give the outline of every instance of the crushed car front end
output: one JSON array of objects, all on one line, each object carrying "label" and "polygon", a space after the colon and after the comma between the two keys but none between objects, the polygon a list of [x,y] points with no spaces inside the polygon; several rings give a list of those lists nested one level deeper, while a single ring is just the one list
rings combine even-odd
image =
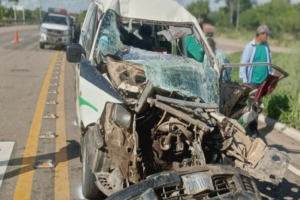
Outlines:
[{"label": "crushed car front end", "polygon": [[199,166],[189,167],[182,169],[163,172],[149,176],[146,180],[125,189],[108,197],[107,200],[114,200],[118,199],[131,200],[138,200],[151,199],[164,200],[171,199],[173,200],[190,199],[200,200],[205,199],[216,200],[239,199],[256,200],[261,199],[258,190],[251,177],[247,173],[242,170],[230,167],[231,166],[209,165],[204,166]]},{"label": "crushed car front end", "polygon": [[[290,160],[288,155],[275,149],[270,148],[260,139],[250,140],[242,126],[236,121],[221,113],[219,105],[221,95],[219,93],[220,86],[218,82],[219,72],[210,48],[195,18],[174,1],[144,0],[142,4],[150,10],[155,11],[159,3],[173,8],[172,12],[163,9],[157,15],[139,10],[142,1],[132,0],[121,11],[111,8],[107,9],[99,22],[100,26],[97,30],[89,60],[85,59],[83,47],[79,45],[67,48],[75,51],[66,53],[76,61],[80,59],[78,88],[80,121],[85,148],[83,148],[83,160],[95,178],[89,182],[95,183],[101,192],[113,199],[260,199],[257,189],[251,177],[245,172],[233,167],[238,167],[248,172],[252,176],[278,184],[281,180]],[[211,68],[202,63],[187,57],[186,37],[192,37],[195,42],[202,45],[209,59]],[[183,15],[173,15],[174,9]],[[90,188],[88,184],[83,184],[85,188]],[[113,5],[119,5],[117,1]]]}]

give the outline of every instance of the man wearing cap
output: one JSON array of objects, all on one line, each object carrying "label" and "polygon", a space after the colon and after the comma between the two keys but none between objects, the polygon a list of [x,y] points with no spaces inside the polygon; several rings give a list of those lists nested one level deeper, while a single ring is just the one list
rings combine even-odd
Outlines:
[{"label": "man wearing cap", "polygon": [[[268,35],[272,33],[266,25],[262,25],[257,28],[256,37],[252,41],[247,44],[243,52],[241,63],[250,63],[265,62],[272,63],[272,59],[270,49],[267,42]],[[243,81],[243,83],[248,85],[254,89],[257,89],[260,85],[266,79],[269,74],[273,74],[273,69],[269,66],[247,66],[240,68],[239,76]],[[256,137],[258,133],[258,125],[256,120],[250,123],[249,128],[253,133],[253,137]]]}]

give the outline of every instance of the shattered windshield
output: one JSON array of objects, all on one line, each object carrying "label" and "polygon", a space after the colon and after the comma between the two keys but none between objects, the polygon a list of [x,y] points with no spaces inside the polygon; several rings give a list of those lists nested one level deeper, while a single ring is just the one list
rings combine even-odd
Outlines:
[{"label": "shattered windshield", "polygon": [[151,24],[151,22],[146,23],[133,23],[130,19],[127,23],[121,22],[121,20],[114,11],[108,10],[102,21],[95,47],[95,59],[99,64],[101,58],[100,53],[104,56],[112,55],[117,56],[121,60],[133,62],[143,65],[146,77],[149,80],[153,83],[155,87],[163,89],[171,92],[175,90],[179,90],[179,94],[185,97],[189,97],[198,98],[207,103],[218,103],[217,73],[212,68],[208,67],[204,67],[202,63],[187,57],[185,38],[189,35],[193,34],[194,29],[185,27],[178,27],[163,25]]},{"label": "shattered windshield", "polygon": [[186,59],[182,60],[146,60],[132,61],[143,65],[147,79],[148,79],[153,83],[154,87],[160,88],[169,91],[174,91],[178,90],[180,95],[187,97],[199,98],[204,102],[218,104],[218,98],[216,78],[216,72],[211,68],[205,67],[200,63],[192,59]]}]

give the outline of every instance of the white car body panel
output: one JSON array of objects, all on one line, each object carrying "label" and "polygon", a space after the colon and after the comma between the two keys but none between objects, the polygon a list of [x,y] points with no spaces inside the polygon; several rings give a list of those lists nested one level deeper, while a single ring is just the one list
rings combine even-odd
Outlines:
[{"label": "white car body panel", "polygon": [[85,104],[83,104],[79,103],[80,109],[80,114],[81,120],[84,126],[85,127],[89,125],[89,124],[96,123],[99,119],[101,116],[105,106],[107,102],[116,103],[123,103],[111,96],[110,95],[86,80],[84,78],[80,77],[79,90],[79,94],[80,92],[82,96],[78,97],[83,99],[94,107],[94,108]]}]

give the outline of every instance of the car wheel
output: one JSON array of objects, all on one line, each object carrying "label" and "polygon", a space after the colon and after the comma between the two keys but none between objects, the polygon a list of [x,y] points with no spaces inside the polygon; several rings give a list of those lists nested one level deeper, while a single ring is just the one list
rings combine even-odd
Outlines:
[{"label": "car wheel", "polygon": [[45,44],[44,43],[40,43],[40,49],[44,49],[45,48]]},{"label": "car wheel", "polygon": [[96,178],[95,176],[89,167],[87,158],[87,154],[88,146],[87,148],[88,140],[88,134],[91,134],[89,130],[89,128],[85,134],[83,144],[82,167],[82,192],[83,196],[87,199],[95,199],[100,197],[101,193],[95,183],[96,182]]}]

